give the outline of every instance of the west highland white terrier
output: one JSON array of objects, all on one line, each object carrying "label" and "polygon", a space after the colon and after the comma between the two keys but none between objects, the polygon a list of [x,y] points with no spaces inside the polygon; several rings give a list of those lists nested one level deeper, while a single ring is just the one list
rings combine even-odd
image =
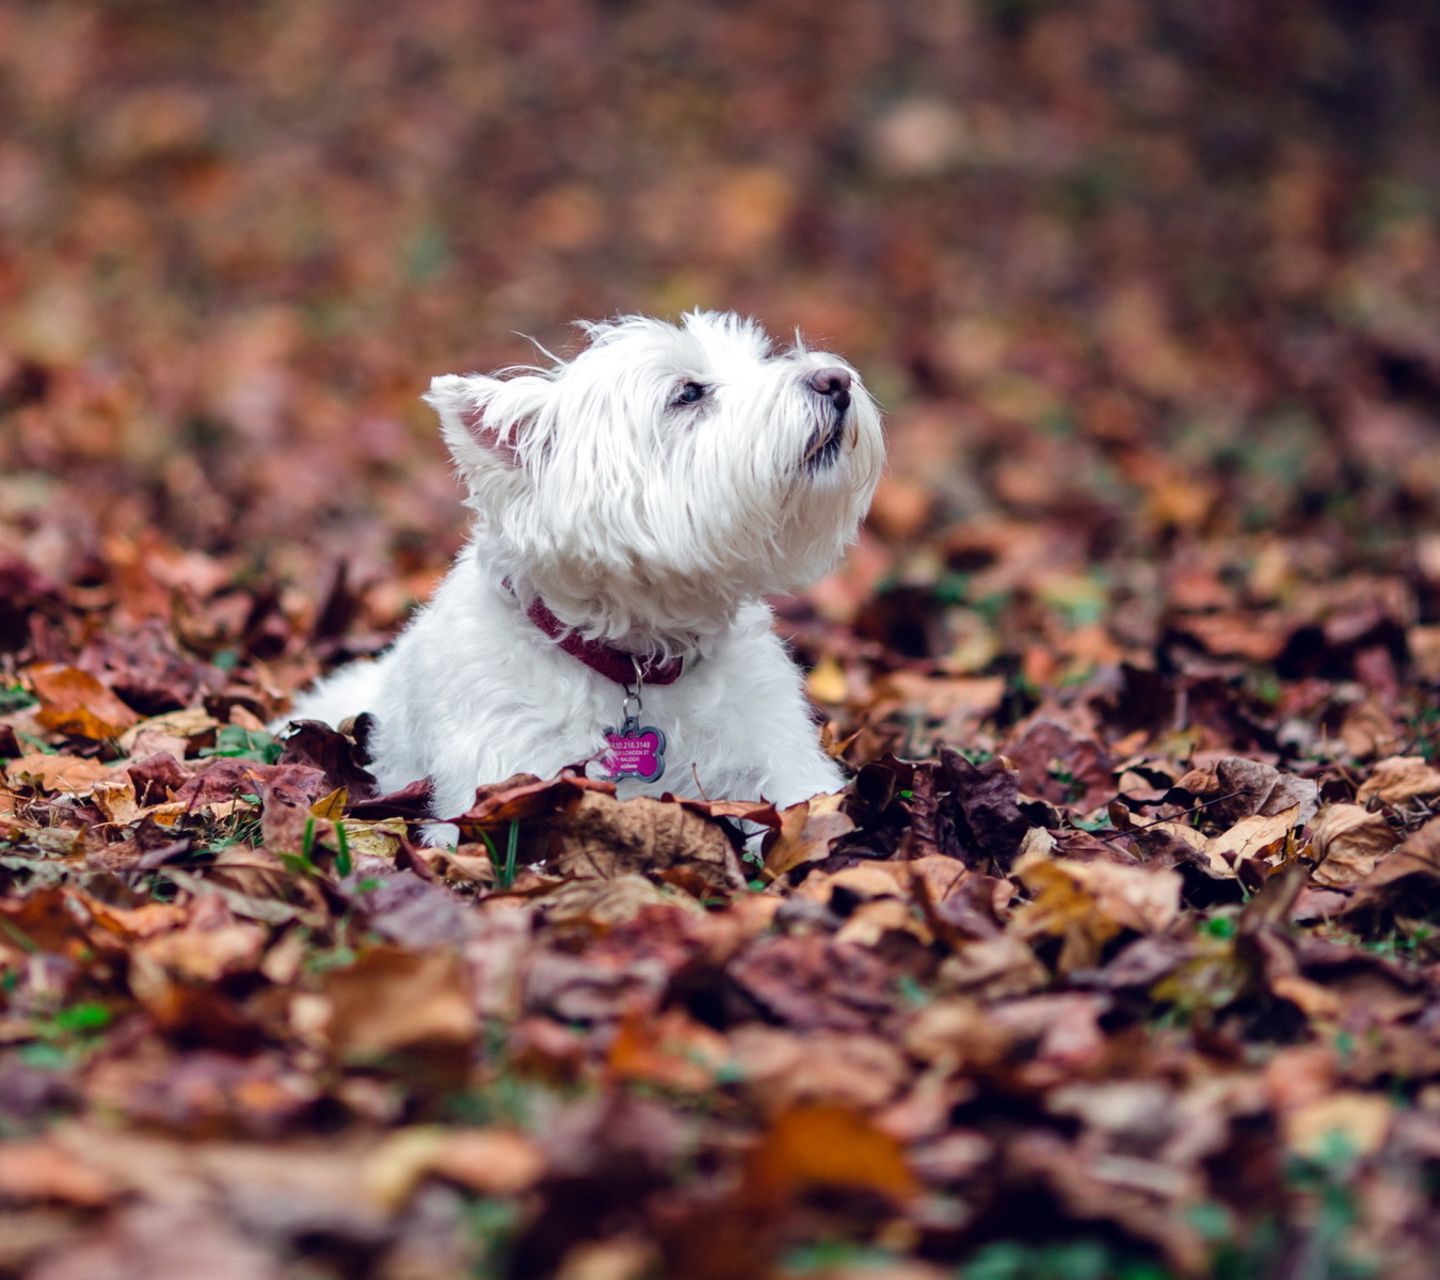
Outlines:
[{"label": "west highland white terrier", "polygon": [[434,596],[381,658],[341,668],[297,701],[291,717],[338,723],[362,712],[373,713],[372,770],[386,791],[428,777],[435,818],[455,818],[472,804],[476,787],[523,771],[549,777],[565,766],[588,760],[591,775],[614,778],[621,796],[672,793],[790,804],[841,784],[840,770],[818,745],[799,672],[774,632],[765,597],[809,584],[833,568],[868,507],[884,460],[879,414],[855,371],[834,355],[795,348],[777,352],[759,326],[731,314],[695,312],[678,326],[638,316],[583,326],[590,344],[571,361],[484,375],[436,376],[428,394],[475,511],[473,537]]}]

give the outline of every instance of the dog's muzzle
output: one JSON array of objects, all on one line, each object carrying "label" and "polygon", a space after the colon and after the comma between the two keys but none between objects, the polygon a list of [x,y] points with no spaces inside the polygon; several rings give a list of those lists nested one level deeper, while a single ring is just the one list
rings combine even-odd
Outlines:
[{"label": "dog's muzzle", "polygon": [[813,371],[805,378],[806,385],[810,390],[828,401],[831,409],[831,421],[817,429],[807,444],[804,461],[808,469],[815,471],[830,465],[838,455],[843,441],[845,417],[851,403],[852,376],[848,370],[837,367],[828,367]]}]

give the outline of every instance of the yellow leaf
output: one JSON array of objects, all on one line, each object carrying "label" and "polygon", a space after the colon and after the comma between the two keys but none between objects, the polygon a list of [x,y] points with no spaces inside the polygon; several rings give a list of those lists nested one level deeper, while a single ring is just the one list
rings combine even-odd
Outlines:
[{"label": "yellow leaf", "polygon": [[816,701],[828,704],[842,704],[847,698],[847,681],[843,670],[833,656],[826,654],[810,673],[808,680],[809,692]]},{"label": "yellow leaf", "polygon": [[1326,1154],[1327,1145],[1338,1137],[1357,1156],[1371,1155],[1382,1146],[1388,1134],[1392,1116],[1392,1106],[1384,1095],[1341,1090],[1298,1108],[1284,1117],[1283,1127],[1286,1144],[1292,1151],[1314,1158]]},{"label": "yellow leaf", "polygon": [[340,787],[315,802],[310,808],[310,812],[313,817],[330,820],[338,820],[343,817],[343,812],[348,799],[348,790],[344,787]]}]

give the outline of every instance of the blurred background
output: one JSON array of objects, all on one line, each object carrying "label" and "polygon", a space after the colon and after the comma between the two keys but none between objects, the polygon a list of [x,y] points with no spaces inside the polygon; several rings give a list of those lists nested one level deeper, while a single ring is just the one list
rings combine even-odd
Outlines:
[{"label": "blurred background", "polygon": [[[1386,657],[1440,673],[1440,543],[1428,535],[1440,507],[1440,80],[1440,7],[1392,0],[706,0],[290,0],[272,4],[220,0],[0,2],[0,557],[11,562],[11,595],[50,580],[101,586],[128,564],[207,596],[236,580],[275,582],[292,617],[336,605],[335,566],[348,566],[342,621],[385,630],[430,583],[464,536],[458,492],[421,393],[433,373],[489,369],[574,343],[573,318],[715,306],[753,314],[782,337],[796,328],[858,364],[887,410],[891,469],[849,569],[814,592],[807,609],[905,655],[975,672],[1039,635],[1027,672],[1037,684],[1133,656],[1138,663],[1187,610],[1189,644],[1220,659],[1305,662],[1296,629],[1351,618],[1341,673],[1384,684]],[[1261,625],[1250,610],[1280,606],[1291,622]]]}]

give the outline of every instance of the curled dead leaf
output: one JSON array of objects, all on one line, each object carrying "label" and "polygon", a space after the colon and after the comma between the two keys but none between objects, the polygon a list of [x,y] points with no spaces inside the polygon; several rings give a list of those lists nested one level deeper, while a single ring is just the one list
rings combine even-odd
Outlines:
[{"label": "curled dead leaf", "polygon": [[1020,937],[1028,938],[1047,933],[1065,938],[1059,962],[1063,971],[1094,964],[1104,943],[1126,928],[1142,933],[1162,932],[1178,917],[1182,876],[1171,868],[1153,870],[1098,860],[1084,863],[1066,858],[1032,862],[1019,873],[1036,897],[1017,912],[1015,927]]},{"label": "curled dead leaf", "polygon": [[841,810],[844,793],[818,795],[783,810],[780,815],[781,825],[777,835],[767,838],[765,856],[765,874],[772,880],[805,863],[824,860],[836,840],[854,830],[854,821]]},{"label": "curled dead leaf", "polygon": [[1377,798],[1392,806],[1408,800],[1440,794],[1440,771],[1418,756],[1392,756],[1376,762],[1357,792],[1357,802],[1362,805],[1372,798]]},{"label": "curled dead leaf", "polygon": [[1297,804],[1270,816],[1256,814],[1242,818],[1227,830],[1209,840],[1202,851],[1213,862],[1217,857],[1229,867],[1241,859],[1257,859],[1269,856],[1301,821],[1301,806]]},{"label": "curled dead leaf", "polygon": [[1355,885],[1373,871],[1377,862],[1398,844],[1400,838],[1381,814],[1371,812],[1359,804],[1335,804],[1321,811],[1311,828],[1311,840],[1318,863],[1311,878],[1317,883],[1332,887],[1347,887]]},{"label": "curled dead leaf", "polygon": [[220,722],[201,708],[188,708],[140,720],[119,737],[119,745],[127,753],[138,756],[144,754],[136,750],[137,743],[143,734],[156,738],[179,739],[186,743],[196,740],[204,742],[220,727]]}]

